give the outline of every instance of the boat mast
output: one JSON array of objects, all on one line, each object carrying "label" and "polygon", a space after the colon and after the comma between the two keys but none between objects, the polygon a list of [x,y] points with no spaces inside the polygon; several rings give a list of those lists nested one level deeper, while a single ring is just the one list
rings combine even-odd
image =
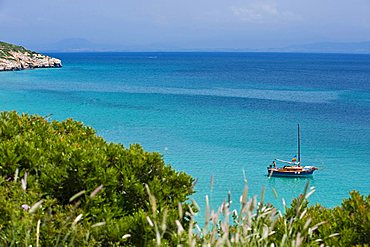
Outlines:
[{"label": "boat mast", "polygon": [[298,162],[299,164],[301,160],[300,157],[300,127],[298,123]]}]

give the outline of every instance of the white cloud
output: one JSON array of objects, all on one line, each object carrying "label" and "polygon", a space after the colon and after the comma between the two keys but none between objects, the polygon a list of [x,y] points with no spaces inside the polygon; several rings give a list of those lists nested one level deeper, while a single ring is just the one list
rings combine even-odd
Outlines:
[{"label": "white cloud", "polygon": [[279,9],[275,3],[255,3],[245,6],[231,6],[231,10],[234,16],[240,20],[248,22],[263,23],[289,21],[301,19],[297,15],[287,10],[283,10]]}]

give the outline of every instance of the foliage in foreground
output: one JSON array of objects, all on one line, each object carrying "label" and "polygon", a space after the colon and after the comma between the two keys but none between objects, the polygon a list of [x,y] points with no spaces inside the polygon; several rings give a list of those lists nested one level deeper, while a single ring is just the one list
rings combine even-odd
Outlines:
[{"label": "foliage in foreground", "polygon": [[[177,172],[165,164],[160,154],[146,152],[137,144],[125,149],[122,145],[109,143],[98,137],[93,129],[70,119],[60,122],[56,121],[50,122],[41,116],[19,115],[15,112],[2,112],[0,120],[0,196],[0,246],[13,244],[27,246],[35,240],[36,226],[39,231],[39,239],[45,246],[52,246],[61,243],[73,243],[78,241],[78,245],[99,243],[103,245],[118,245],[126,243],[145,246],[154,236],[146,220],[150,207],[146,184],[156,199],[156,205],[160,211],[166,210],[168,219],[172,222],[179,218],[177,209],[179,204],[186,209],[188,206],[185,202],[192,191],[193,178],[182,172]],[[39,209],[32,211],[22,209],[34,205],[40,200]],[[167,225],[169,230],[175,229],[175,223]],[[121,238],[128,233],[131,238]],[[171,235],[165,235],[165,239],[171,239]],[[179,219],[186,226],[185,219]]]},{"label": "foliage in foreground", "polygon": [[240,210],[231,211],[230,202],[226,201],[214,212],[207,206],[204,213],[206,218],[202,230],[194,220],[197,205],[194,201],[190,205],[184,202],[192,192],[193,179],[184,173],[178,173],[165,164],[159,154],[145,152],[139,145],[134,145],[127,149],[121,145],[108,143],[96,135],[92,129],[72,120],[49,122],[40,116],[19,115],[14,112],[1,113],[0,127],[0,246],[116,246],[126,245],[145,246],[172,246],[176,245],[189,246],[319,246],[323,245],[336,246],[367,245],[370,241],[370,195],[365,198],[357,192],[351,192],[350,198],[343,201],[342,205],[332,209],[325,208],[318,205],[308,207],[307,198],[314,192],[306,187],[303,193],[282,213],[271,205],[263,203],[263,195],[258,202],[257,197],[249,198],[246,187],[240,201]]}]

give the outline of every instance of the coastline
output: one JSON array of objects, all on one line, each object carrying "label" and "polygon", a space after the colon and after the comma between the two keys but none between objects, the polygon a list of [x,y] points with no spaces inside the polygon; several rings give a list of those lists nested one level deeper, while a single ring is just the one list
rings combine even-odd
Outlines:
[{"label": "coastline", "polygon": [[41,68],[58,68],[62,67],[62,64],[60,59],[54,58],[40,54],[32,55],[34,56],[29,56],[29,53],[15,52],[11,52],[12,58],[4,59],[0,58],[0,71],[16,71],[28,69]]},{"label": "coastline", "polygon": [[15,71],[27,69],[42,68],[58,68],[62,67],[62,63],[60,59],[55,58],[41,54],[28,50],[23,47],[10,44],[4,42],[0,42],[0,71]]}]

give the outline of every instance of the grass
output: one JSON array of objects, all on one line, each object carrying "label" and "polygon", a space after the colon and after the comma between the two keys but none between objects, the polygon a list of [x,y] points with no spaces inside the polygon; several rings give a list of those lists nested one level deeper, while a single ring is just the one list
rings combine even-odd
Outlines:
[{"label": "grass", "polygon": [[[149,210],[142,224],[150,228],[153,234],[144,237],[149,239],[143,246],[280,246],[350,246],[354,244],[348,241],[349,236],[346,228],[352,228],[360,236],[354,241],[362,246],[368,246],[366,224],[368,225],[369,212],[368,207],[370,200],[368,195],[367,204],[358,197],[352,195],[352,199],[344,200],[342,207],[338,208],[341,214],[336,219],[325,214],[321,215],[317,212],[331,212],[331,215],[335,215],[335,209],[325,209],[320,207],[318,211],[313,207],[307,207],[308,199],[316,190],[307,183],[301,195],[293,201],[290,207],[286,206],[283,199],[285,213],[264,202],[264,189],[258,201],[257,196],[249,197],[247,184],[245,187],[238,203],[239,210],[231,210],[231,200],[226,200],[216,209],[210,208],[208,197],[206,195],[206,206],[203,213],[205,218],[201,228],[194,218],[200,211],[198,204],[193,201],[186,211],[179,202],[178,206],[178,219],[170,223],[167,208],[160,208],[148,185],[145,186],[149,202]],[[22,204],[23,212],[10,218],[10,226],[0,226],[0,242],[8,246],[124,246],[126,239],[130,243],[131,234],[122,231],[120,242],[105,242],[99,241],[99,236],[104,238],[106,222],[90,222],[88,213],[80,207],[87,196],[94,199],[105,187],[101,185],[89,194],[85,191],[78,192],[69,199],[70,204],[67,211],[59,215],[57,208],[62,208],[62,205],[55,205],[50,210],[54,212],[48,215],[45,204],[50,204],[47,199],[38,200],[26,207]],[[18,179],[18,169],[12,180],[6,182],[16,186],[15,190],[23,192],[23,197],[27,197],[28,187],[33,185],[27,182],[27,173]],[[353,223],[355,220],[352,213],[361,220],[364,228],[358,228],[358,224],[350,225],[337,219],[342,218]],[[11,228],[11,234],[4,235],[4,228]],[[170,230],[169,224],[176,224],[176,229]],[[186,224],[182,223],[184,216],[187,220]],[[337,223],[341,228],[332,227]],[[5,181],[1,181],[0,186],[4,186]],[[353,210],[349,210],[348,206],[356,208]],[[52,225],[59,226],[53,230]],[[349,215],[345,211],[352,211]],[[23,213],[27,216],[20,217]],[[360,212],[356,207],[361,208]]]},{"label": "grass", "polygon": [[[271,206],[263,204],[264,191],[259,202],[256,196],[248,199],[248,188],[246,185],[239,201],[241,209],[230,211],[231,201],[224,201],[216,210],[210,208],[208,198],[206,196],[205,220],[202,229],[195,220],[195,214],[200,209],[194,200],[189,211],[184,212],[180,203],[178,207],[180,217],[176,221],[177,231],[168,231],[167,210],[158,208],[156,199],[146,184],[146,188],[150,203],[151,211],[147,216],[145,224],[151,227],[156,237],[146,244],[152,246],[167,246],[175,244],[179,246],[300,246],[310,243],[315,243],[320,240],[314,238],[312,233],[318,229],[323,223],[313,224],[309,218],[304,223],[304,227],[298,230],[297,225],[308,211],[304,206],[305,200],[314,192],[314,188],[309,189],[308,183],[294,210],[296,216],[291,219],[284,221],[283,236],[278,242],[272,242],[272,237],[276,232],[276,222],[284,217],[282,212]],[[92,238],[92,232],[99,228],[104,228],[105,222],[86,225],[84,212],[79,211],[79,198],[85,195],[85,190],[72,196],[69,201],[74,202],[72,211],[62,224],[64,231],[57,234],[52,242],[54,246],[100,246],[99,242]],[[30,246],[46,246],[40,236],[46,234],[41,231],[46,231],[45,224],[49,221],[38,217],[33,217],[27,228],[22,230],[25,236],[14,235],[10,243],[19,246],[19,237],[27,239],[24,243]],[[44,200],[39,200],[26,210],[29,215],[37,215],[43,206]],[[27,174],[19,181],[16,171],[15,181],[23,192],[27,192]],[[180,223],[184,215],[188,218],[188,227]],[[103,188],[100,186],[89,196],[94,197]],[[170,244],[164,235],[171,235],[174,242]],[[130,239],[130,234],[122,233],[122,239]]]},{"label": "grass", "polygon": [[[296,224],[303,218],[307,211],[304,206],[304,201],[314,192],[314,188],[309,189],[309,183],[307,183],[305,190],[299,199],[295,209],[296,217],[284,223],[284,230],[282,238],[278,242],[273,242],[271,237],[276,233],[276,222],[284,217],[282,212],[270,205],[263,204],[264,192],[263,190],[260,201],[258,201],[256,195],[248,200],[248,188],[246,185],[240,199],[240,210],[230,210],[231,201],[224,201],[217,210],[211,209],[209,205],[208,195],[206,197],[206,203],[204,227],[201,228],[194,219],[195,215],[194,211],[184,212],[189,216],[190,226],[187,233],[184,226],[177,221],[177,232],[172,233],[177,241],[177,246],[301,246],[306,243],[317,242],[313,234],[323,222],[316,224],[312,224],[310,219],[305,220],[303,229],[297,230]],[[156,240],[154,245],[159,246],[164,245],[161,236],[166,235],[166,217],[158,218],[155,200],[148,189],[152,210],[152,218],[148,217],[147,221],[156,233]],[[195,201],[193,201],[194,208],[199,209]],[[180,215],[182,215],[182,208],[179,206]]]}]

